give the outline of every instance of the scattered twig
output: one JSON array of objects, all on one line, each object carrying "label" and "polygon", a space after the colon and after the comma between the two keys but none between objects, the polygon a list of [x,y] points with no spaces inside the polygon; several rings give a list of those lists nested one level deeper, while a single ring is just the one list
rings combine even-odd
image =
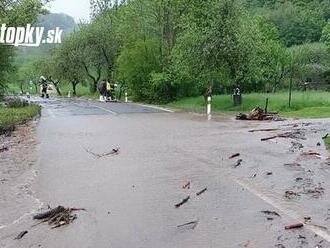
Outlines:
[{"label": "scattered twig", "polygon": [[263,210],[265,211],[260,211],[263,213],[267,215],[271,215],[280,217],[280,215],[275,211]]},{"label": "scattered twig", "polygon": [[240,155],[240,153],[237,153],[232,155],[228,158],[230,159],[234,159],[233,158],[241,156]]},{"label": "scattered twig", "polygon": [[199,196],[207,191],[207,188],[204,188],[204,189],[200,191],[197,193],[195,194],[198,196]]},{"label": "scattered twig", "polygon": [[177,226],[177,228],[185,227],[188,226],[192,226],[191,229],[195,229],[198,224],[198,221],[190,221],[192,222],[185,223]]},{"label": "scattered twig", "polygon": [[293,139],[297,138],[301,138],[301,132],[297,131],[295,132],[288,132],[276,135],[277,136],[266,137],[268,138],[262,138],[261,141],[265,141],[277,138],[289,138]]},{"label": "scattered twig", "polygon": [[234,166],[234,168],[236,168],[241,165],[241,163],[244,161],[241,159],[239,159]]},{"label": "scattered twig", "polygon": [[269,128],[267,129],[256,129],[250,130],[248,131],[252,133],[255,132],[267,132],[280,130],[277,128]]},{"label": "scattered twig", "polygon": [[87,149],[85,149],[86,152],[92,155],[97,158],[100,158],[112,155],[117,155],[119,153],[119,149],[121,148],[114,148],[109,152],[108,152],[100,154],[93,152]]},{"label": "scattered twig", "polygon": [[301,228],[305,225],[302,223],[296,223],[298,224],[293,224],[285,226],[285,230],[295,229],[300,228]]},{"label": "scattered twig", "polygon": [[321,154],[317,152],[311,151],[307,151],[309,152],[304,152],[300,155],[305,156],[321,156]]},{"label": "scattered twig", "polygon": [[10,148],[3,146],[5,147],[1,147],[0,149],[0,153],[3,152],[10,150],[8,149]]},{"label": "scattered twig", "polygon": [[50,218],[61,212],[62,212],[66,209],[62,206],[59,206],[55,208],[45,212],[38,214],[34,216],[33,215],[33,219],[41,220],[44,219]]},{"label": "scattered twig", "polygon": [[176,204],[175,207],[178,208],[180,207],[189,201],[190,197],[189,195],[188,197],[187,197],[181,201],[181,202]]},{"label": "scattered twig", "polygon": [[82,208],[65,208],[61,206],[57,206],[59,207],[52,209],[48,211],[34,216],[33,218],[35,219],[42,220],[42,221],[34,225],[35,226],[45,222],[48,222],[52,229],[67,225],[71,223],[77,218],[77,214],[71,214],[75,211],[86,211],[86,209]]},{"label": "scattered twig", "polygon": [[323,140],[328,138],[329,134],[328,132],[326,135],[322,137]]},{"label": "scattered twig", "polygon": [[188,182],[184,185],[181,187],[184,189],[190,189],[191,184],[190,181]]},{"label": "scattered twig", "polygon": [[21,234],[20,232],[16,238],[15,236],[15,240],[19,240],[23,238],[28,232],[29,231],[24,230],[26,231],[22,231]]},{"label": "scattered twig", "polygon": [[266,137],[268,138],[262,138],[261,141],[265,141],[270,140],[277,138],[278,138],[277,134],[276,136]]}]

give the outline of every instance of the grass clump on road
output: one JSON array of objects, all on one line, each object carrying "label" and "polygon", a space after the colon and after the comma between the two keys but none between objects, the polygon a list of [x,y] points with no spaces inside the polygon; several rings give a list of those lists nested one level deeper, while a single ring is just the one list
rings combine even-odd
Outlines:
[{"label": "grass clump on road", "polygon": [[325,144],[328,150],[330,150],[330,137],[328,137],[324,139]]},{"label": "grass clump on road", "polygon": [[[272,94],[253,93],[249,94],[244,94],[242,97],[242,105],[237,107],[233,106],[232,95],[218,95],[213,97],[212,109],[216,112],[223,112],[227,111],[236,112],[247,112],[258,106],[264,108],[267,97],[269,101],[268,111],[278,112],[282,115],[289,117],[316,118],[321,118],[330,117],[330,92],[320,91],[309,91],[305,92],[293,92],[291,108],[288,107],[288,92],[283,92]],[[205,111],[205,103],[203,97],[192,97],[190,98],[185,98],[168,104],[167,106],[169,107],[181,109],[188,111],[200,112]]]},{"label": "grass clump on road", "polygon": [[14,130],[15,126],[18,125],[23,124],[30,120],[31,120],[40,113],[41,107],[37,105],[27,105],[29,106],[14,108],[0,107],[0,135]]}]

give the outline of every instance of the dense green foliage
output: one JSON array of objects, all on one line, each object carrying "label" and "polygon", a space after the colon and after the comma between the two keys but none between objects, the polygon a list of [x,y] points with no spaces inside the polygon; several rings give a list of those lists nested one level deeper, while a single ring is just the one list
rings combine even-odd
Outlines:
[{"label": "dense green foliage", "polygon": [[240,86],[244,92],[275,92],[292,84],[294,89],[305,90],[309,88],[328,89],[330,72],[329,67],[330,31],[330,0],[324,0],[205,0],[201,1],[181,0],[139,0],[123,1],[98,0],[94,2],[91,22],[82,24],[58,47],[53,50],[51,55],[23,66],[19,74],[20,79],[35,78],[41,74],[52,77],[64,87],[68,83],[72,85],[74,94],[78,85],[89,86],[92,93],[96,91],[97,81],[104,79],[118,83],[121,89],[126,89],[136,100],[152,102],[167,102],[188,96],[231,93],[234,87]]},{"label": "dense green foliage", "polygon": [[[0,24],[6,24],[9,26],[23,26],[29,23],[34,23],[37,19],[40,14],[45,14],[45,9],[44,11],[43,6],[47,0],[18,0],[14,1],[10,0],[2,0],[0,3]],[[0,44],[0,95],[3,93],[9,78],[10,73],[14,70],[13,65],[14,48]]]}]

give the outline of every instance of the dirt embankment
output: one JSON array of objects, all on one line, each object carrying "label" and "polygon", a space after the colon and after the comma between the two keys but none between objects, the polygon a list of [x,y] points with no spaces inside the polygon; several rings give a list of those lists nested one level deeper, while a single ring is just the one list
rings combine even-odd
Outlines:
[{"label": "dirt embankment", "polygon": [[24,125],[18,126],[16,130],[9,135],[5,136],[5,135],[0,136],[0,219],[0,232],[11,225],[20,221],[28,213],[37,208],[39,204],[38,200],[34,198],[33,184],[37,173],[36,167],[37,161],[37,151],[38,147],[35,137],[35,132],[37,120]]}]

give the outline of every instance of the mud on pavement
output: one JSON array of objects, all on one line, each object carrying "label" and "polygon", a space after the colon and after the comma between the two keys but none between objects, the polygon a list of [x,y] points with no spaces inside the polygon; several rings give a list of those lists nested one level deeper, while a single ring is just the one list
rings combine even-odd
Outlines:
[{"label": "mud on pavement", "polygon": [[[40,207],[40,201],[35,198],[34,189],[34,182],[37,175],[37,170],[36,166],[37,162],[37,153],[38,145],[36,141],[36,130],[37,120],[28,124],[17,127],[17,130],[8,135],[0,136],[0,143],[2,148],[5,148],[0,153],[0,231],[13,225],[20,222],[34,211]],[[0,246],[2,245],[1,236],[0,238]]]}]

